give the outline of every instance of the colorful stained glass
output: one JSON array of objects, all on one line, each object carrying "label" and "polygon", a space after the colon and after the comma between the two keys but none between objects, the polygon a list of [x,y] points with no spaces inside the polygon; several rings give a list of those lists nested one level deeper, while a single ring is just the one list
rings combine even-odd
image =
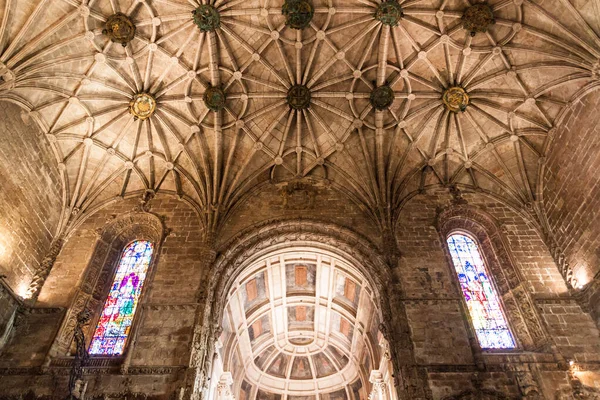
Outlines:
[{"label": "colorful stained glass", "polygon": [[500,304],[499,296],[491,282],[476,242],[467,236],[459,234],[453,234],[447,240],[448,246],[464,297],[481,347],[489,349],[507,349],[515,347],[515,342],[507,323],[506,318]]},{"label": "colorful stained glass", "polygon": [[123,353],[146,276],[153,252],[153,244],[147,241],[135,241],[128,245],[123,252],[115,276],[96,329],[92,338],[88,354],[95,355],[119,355]]}]

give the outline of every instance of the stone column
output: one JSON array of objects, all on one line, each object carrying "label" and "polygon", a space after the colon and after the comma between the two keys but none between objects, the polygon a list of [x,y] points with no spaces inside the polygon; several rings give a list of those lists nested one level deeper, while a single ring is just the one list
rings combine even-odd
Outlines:
[{"label": "stone column", "polygon": [[212,368],[212,355],[214,354],[216,341],[220,333],[220,327],[213,319],[213,315],[218,310],[212,310],[211,304],[212,296],[210,292],[211,278],[210,270],[211,272],[216,256],[216,251],[214,250],[213,241],[209,241],[203,247],[199,249],[199,257],[202,261],[202,280],[197,297],[197,304],[189,367],[186,373],[185,392],[184,399],[190,399],[194,400],[205,399],[208,392],[208,381]]},{"label": "stone column", "polygon": [[36,271],[25,296],[26,301],[31,304],[35,303],[47,278],[50,273],[59,254],[62,249],[64,242],[63,238],[57,238],[51,245],[45,257],[41,262],[39,267]]},{"label": "stone column", "polygon": [[429,388],[426,368],[419,366],[415,359],[413,345],[410,328],[404,302],[399,295],[402,291],[400,286],[396,281],[380,291],[387,300],[382,302],[382,308],[383,322],[379,328],[389,345],[390,356],[394,371],[393,378],[398,394],[398,398],[402,400],[431,400],[432,396]]},{"label": "stone column", "polygon": [[215,400],[236,400],[231,390],[231,386],[233,383],[232,373],[228,372],[224,372],[221,376],[217,385],[216,389],[216,393]]},{"label": "stone column", "polygon": [[369,380],[373,386],[371,393],[369,395],[369,400],[388,400],[387,386],[384,380],[383,374],[378,370],[372,370],[370,376]]}]

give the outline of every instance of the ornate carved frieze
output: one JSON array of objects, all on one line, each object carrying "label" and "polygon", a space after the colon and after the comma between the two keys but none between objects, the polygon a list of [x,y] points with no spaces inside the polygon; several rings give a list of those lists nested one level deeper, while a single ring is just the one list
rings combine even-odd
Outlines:
[{"label": "ornate carved frieze", "polygon": [[504,394],[497,391],[484,389],[478,389],[466,391],[454,396],[449,396],[444,398],[443,400],[516,400],[515,398]]}]

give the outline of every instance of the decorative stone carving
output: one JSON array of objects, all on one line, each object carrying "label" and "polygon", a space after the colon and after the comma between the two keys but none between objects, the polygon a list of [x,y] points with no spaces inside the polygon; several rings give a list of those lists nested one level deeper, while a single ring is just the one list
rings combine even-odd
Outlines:
[{"label": "decorative stone carving", "polygon": [[[574,273],[572,268],[567,260],[566,255],[561,247],[557,245],[550,245],[550,252],[558,268],[566,283],[569,288],[577,287],[578,283],[576,278],[574,277]],[[549,241],[554,241],[550,237]]]},{"label": "decorative stone carving", "polygon": [[216,400],[234,400],[235,398],[233,394],[231,388],[232,383],[233,385],[233,380],[231,372],[224,372],[221,376],[217,385],[216,389],[217,393],[216,396]]},{"label": "decorative stone carving", "polygon": [[140,92],[142,93],[135,94],[129,104],[129,112],[134,116],[134,120],[138,119],[143,120],[150,118],[153,114],[156,109],[156,101],[154,97],[150,94],[145,92]]},{"label": "decorative stone carving", "polygon": [[309,26],[314,14],[314,8],[312,4],[309,0],[285,0],[285,1],[282,7],[282,13],[286,18],[285,25],[293,29],[303,29]]},{"label": "decorative stone carving", "polygon": [[74,336],[76,347],[75,357],[73,361],[69,379],[69,399],[83,399],[85,393],[86,385],[83,380],[83,370],[89,356],[86,347],[85,337],[83,329],[90,321],[91,313],[85,309],[77,315]]},{"label": "decorative stone carving", "polygon": [[48,252],[40,264],[39,268],[36,271],[26,293],[25,298],[34,303],[37,299],[46,280],[51,271],[64,244],[63,238],[59,237],[52,243]]},{"label": "decorative stone carving", "polygon": [[297,110],[301,110],[308,109],[310,105],[311,97],[311,93],[309,89],[304,85],[294,85],[290,87],[287,93],[286,100],[291,109]]},{"label": "decorative stone carving", "polygon": [[460,112],[464,112],[469,104],[470,99],[468,95],[465,90],[461,87],[455,86],[456,87],[451,87],[445,90],[443,94],[442,100],[444,104],[448,110],[456,113]]},{"label": "decorative stone carving", "polygon": [[370,102],[373,107],[377,110],[384,110],[390,107],[394,101],[395,97],[394,92],[389,85],[383,85],[378,87],[377,87],[371,92],[370,97]]},{"label": "decorative stone carving", "polygon": [[489,26],[495,24],[495,20],[492,8],[487,4],[482,3],[469,6],[462,15],[463,27],[470,32],[471,36],[475,36],[479,32],[485,32],[488,30]]},{"label": "decorative stone carving", "polygon": [[466,391],[454,396],[449,396],[444,398],[443,400],[508,400],[512,399],[512,398],[499,392],[491,390],[481,389],[476,390],[472,390]]},{"label": "decorative stone carving", "polygon": [[217,9],[211,5],[207,4],[203,4],[192,11],[194,24],[196,24],[201,31],[206,32],[210,32],[215,30],[220,27],[220,15]]},{"label": "decorative stone carving", "polygon": [[370,374],[369,380],[372,384],[372,390],[369,396],[369,400],[387,400],[387,386],[383,378],[382,373],[378,370],[372,370]]},{"label": "decorative stone carving", "polygon": [[216,112],[220,111],[224,109],[226,104],[226,95],[224,91],[219,87],[213,86],[209,86],[205,91],[203,97],[204,102],[207,108],[211,110]]},{"label": "decorative stone carving", "polygon": [[533,399],[539,398],[541,394],[541,390],[535,379],[533,375],[530,371],[515,371],[515,377],[520,390],[521,394],[524,398]]},{"label": "decorative stone carving", "polygon": [[464,205],[468,204],[468,201],[462,197],[462,193],[459,188],[455,185],[451,185],[449,189],[450,193],[452,196],[452,201],[451,199],[452,204],[457,205]]},{"label": "decorative stone carving", "polygon": [[374,18],[379,21],[383,24],[388,25],[393,27],[398,25],[398,23],[404,15],[403,10],[399,3],[395,0],[389,0],[380,3],[377,8],[375,13]]},{"label": "decorative stone carving", "polygon": [[105,35],[109,37],[112,42],[119,43],[124,47],[135,37],[136,27],[128,16],[122,13],[117,13],[110,16],[105,23],[105,27],[102,32]]}]

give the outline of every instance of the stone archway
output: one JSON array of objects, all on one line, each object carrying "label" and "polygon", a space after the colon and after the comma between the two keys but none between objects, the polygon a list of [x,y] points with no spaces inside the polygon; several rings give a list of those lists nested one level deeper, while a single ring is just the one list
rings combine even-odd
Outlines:
[{"label": "stone archway", "polygon": [[[393,281],[390,271],[378,248],[364,238],[350,230],[336,225],[312,221],[297,220],[293,221],[270,221],[247,230],[221,246],[220,256],[216,259],[204,297],[207,301],[202,321],[197,324],[194,340],[194,352],[191,363],[197,370],[193,385],[194,396],[199,396],[208,389],[207,376],[211,370],[211,356],[214,352],[215,344],[222,332],[221,324],[229,290],[247,266],[271,253],[294,247],[309,247],[315,250],[329,253],[345,260],[355,266],[360,266],[357,271],[364,276],[373,291],[373,297],[380,314],[380,323],[379,330],[388,342],[393,343],[389,348],[389,355],[396,371],[400,370],[396,353],[400,340],[392,340],[397,337],[397,332],[407,332],[397,328],[397,320],[404,315],[403,309],[396,310],[392,316],[390,305],[391,292],[399,297],[401,289]],[[397,385],[398,376],[394,376],[393,379]]]}]

